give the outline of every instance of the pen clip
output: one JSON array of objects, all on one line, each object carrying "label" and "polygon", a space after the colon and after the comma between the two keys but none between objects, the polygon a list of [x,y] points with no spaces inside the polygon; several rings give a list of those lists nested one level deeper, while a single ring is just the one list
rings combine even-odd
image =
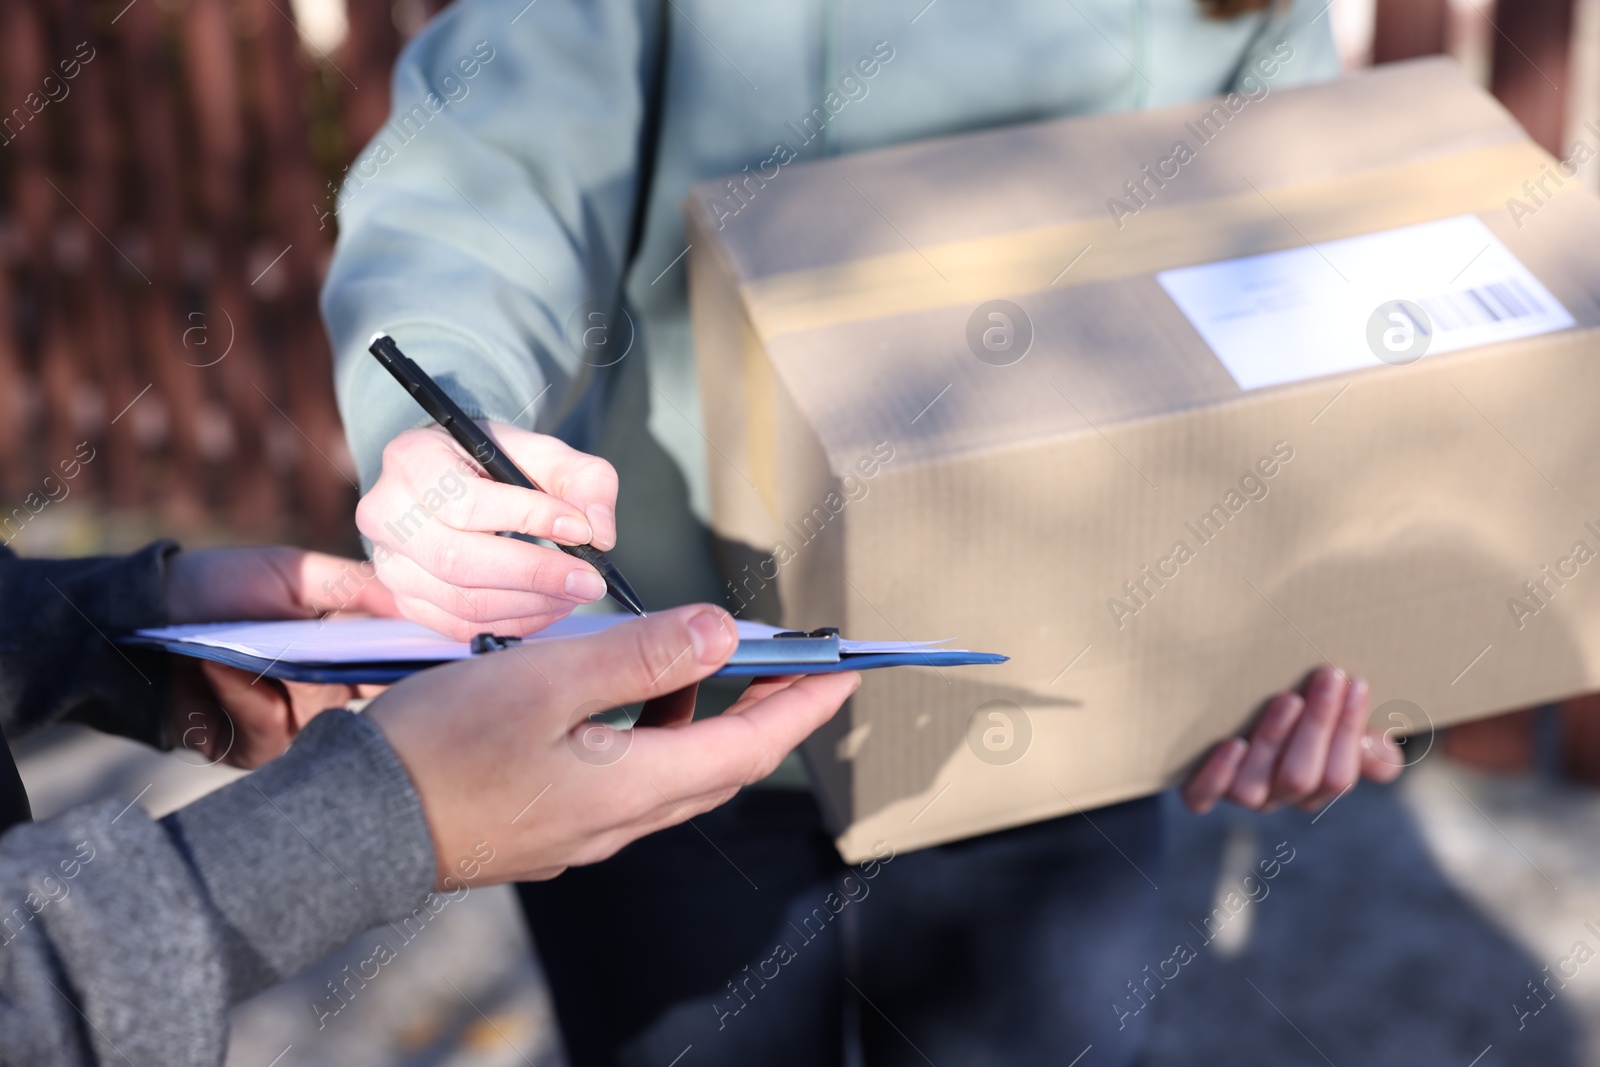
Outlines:
[{"label": "pen clip", "polygon": [[473,655],[480,655],[503,650],[522,644],[522,638],[514,636],[506,636],[489,633],[481,633],[474,636],[470,642],[470,648]]}]

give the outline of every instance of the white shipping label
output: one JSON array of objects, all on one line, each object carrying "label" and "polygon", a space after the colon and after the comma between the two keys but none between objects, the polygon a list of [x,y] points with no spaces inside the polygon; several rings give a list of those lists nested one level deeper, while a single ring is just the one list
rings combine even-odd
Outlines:
[{"label": "white shipping label", "polygon": [[1430,355],[1570,328],[1575,320],[1476,216],[1462,216],[1294,249],[1160,272],[1157,279],[1243,390],[1385,365],[1404,365]]}]

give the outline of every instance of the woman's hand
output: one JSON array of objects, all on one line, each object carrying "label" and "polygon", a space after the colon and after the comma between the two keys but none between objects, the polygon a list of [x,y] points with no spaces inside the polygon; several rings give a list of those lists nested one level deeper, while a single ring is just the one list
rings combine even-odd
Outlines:
[{"label": "woman's hand", "polygon": [[286,546],[267,546],[184,550],[173,555],[167,563],[166,594],[169,624],[254,620],[314,618],[335,613],[393,616],[398,614],[392,595],[375,577],[373,564]]},{"label": "woman's hand", "polygon": [[[371,564],[284,546],[182,550],[169,559],[167,567],[167,615],[171,624],[246,620],[301,619],[342,612],[389,616],[397,614],[392,597],[376,579]],[[282,753],[302,727],[321,711],[381,692],[380,686],[315,685],[281,681],[208,661],[172,655],[173,701],[168,733],[174,746],[199,751],[208,761],[252,769]]]},{"label": "woman's hand", "polygon": [[1366,729],[1371,706],[1365,680],[1350,680],[1338,668],[1322,667],[1313,673],[1300,692],[1282,693],[1272,699],[1248,738],[1236,737],[1219,743],[1191,776],[1181,792],[1185,802],[1194,812],[1205,813],[1224,797],[1252,810],[1269,811],[1291,804],[1312,812],[1333,801],[1362,777],[1385,783],[1397,778],[1406,761],[1397,744],[1383,731]]}]

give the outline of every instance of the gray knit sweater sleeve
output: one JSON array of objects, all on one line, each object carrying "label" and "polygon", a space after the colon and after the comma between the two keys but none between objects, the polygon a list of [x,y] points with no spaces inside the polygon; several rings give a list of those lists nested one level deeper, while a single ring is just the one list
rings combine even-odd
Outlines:
[{"label": "gray knit sweater sleeve", "polygon": [[394,751],[374,724],[349,711],[329,710],[312,721],[282,758],[157,822],[115,801],[82,807],[45,822],[20,825],[0,838],[0,1064],[6,1067],[124,1063],[213,1067],[224,1060],[228,1006],[341,947],[367,929],[409,914],[426,900],[436,878],[434,852],[418,794]]}]

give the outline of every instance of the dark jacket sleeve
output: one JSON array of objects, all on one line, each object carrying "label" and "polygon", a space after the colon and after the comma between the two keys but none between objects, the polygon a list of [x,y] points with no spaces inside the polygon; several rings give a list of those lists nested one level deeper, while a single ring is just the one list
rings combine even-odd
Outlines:
[{"label": "dark jacket sleeve", "polygon": [[397,755],[375,724],[343,709],[316,716],[281,758],[158,821],[118,801],[86,806],[42,822],[21,825],[0,836],[0,1067],[115,1064],[215,1067],[224,1061],[229,1005],[297,972],[372,928],[434,909],[435,854],[419,797]]},{"label": "dark jacket sleeve", "polygon": [[6,738],[15,739],[57,720],[68,719],[162,748],[170,747],[165,723],[171,695],[166,654],[157,651],[126,648],[113,644],[110,638],[141,628],[166,625],[165,578],[167,559],[179,549],[172,541],[158,541],[131,555],[54,560],[17,557],[10,549],[0,548],[0,726]]}]

